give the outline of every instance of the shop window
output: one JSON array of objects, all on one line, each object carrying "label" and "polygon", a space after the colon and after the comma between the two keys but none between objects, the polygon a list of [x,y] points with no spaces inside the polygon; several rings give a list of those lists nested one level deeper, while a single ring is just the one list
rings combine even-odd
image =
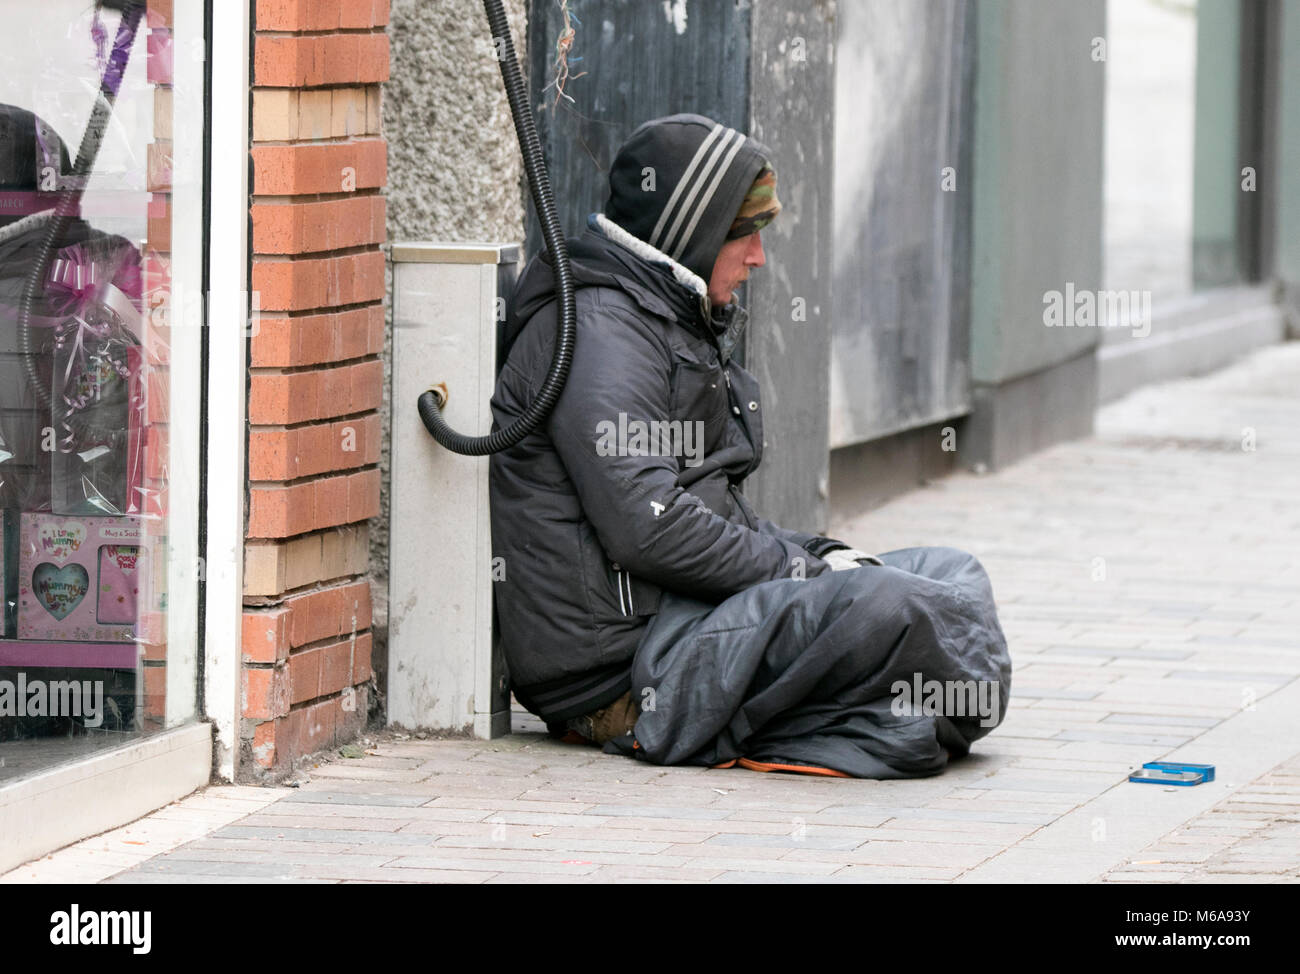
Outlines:
[{"label": "shop window", "polygon": [[205,568],[197,555],[199,401],[202,331],[203,4],[101,2],[47,0],[8,11],[5,72],[0,79],[0,505],[3,509],[3,629],[0,633],[0,782],[196,718],[197,590]]}]

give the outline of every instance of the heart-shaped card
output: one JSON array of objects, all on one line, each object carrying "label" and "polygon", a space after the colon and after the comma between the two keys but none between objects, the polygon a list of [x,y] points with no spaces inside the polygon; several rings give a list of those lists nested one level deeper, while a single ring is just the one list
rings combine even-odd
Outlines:
[{"label": "heart-shaped card", "polygon": [[48,562],[37,564],[32,576],[32,592],[44,609],[57,620],[65,619],[84,599],[89,589],[89,574],[82,565],[72,564],[61,566]]}]

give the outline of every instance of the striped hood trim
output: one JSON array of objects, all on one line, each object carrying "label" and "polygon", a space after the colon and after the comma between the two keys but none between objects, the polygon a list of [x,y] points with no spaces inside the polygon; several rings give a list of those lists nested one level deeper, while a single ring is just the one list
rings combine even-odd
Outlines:
[{"label": "striped hood trim", "polygon": [[680,114],[647,122],[637,128],[618,151],[609,173],[610,192],[603,215],[634,237],[707,282],[718,253],[755,178],[772,155],[763,145],[733,128],[700,115]]}]

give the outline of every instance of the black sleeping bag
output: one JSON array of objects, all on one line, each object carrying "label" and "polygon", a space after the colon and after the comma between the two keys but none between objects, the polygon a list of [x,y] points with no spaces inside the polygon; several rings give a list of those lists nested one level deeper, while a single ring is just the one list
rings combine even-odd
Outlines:
[{"label": "black sleeping bag", "polygon": [[632,735],[606,743],[605,751],[634,755],[657,764],[724,765],[741,758],[744,764],[814,771],[823,769],[863,778],[905,778],[935,774],[1003,720],[1009,696],[1011,664],[988,579],[977,558],[948,547],[914,547],[880,554],[883,565],[823,574],[815,578],[774,580],[752,587],[715,606],[666,593],[635,655],[631,692],[643,710]]}]

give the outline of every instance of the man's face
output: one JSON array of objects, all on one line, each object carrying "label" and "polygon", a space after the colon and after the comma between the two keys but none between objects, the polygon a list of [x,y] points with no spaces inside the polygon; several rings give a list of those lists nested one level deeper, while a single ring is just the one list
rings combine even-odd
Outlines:
[{"label": "man's face", "polygon": [[715,306],[723,306],[731,300],[732,292],[747,279],[751,268],[760,267],[766,263],[759,231],[725,242],[719,252],[712,270],[708,288],[710,300]]}]

